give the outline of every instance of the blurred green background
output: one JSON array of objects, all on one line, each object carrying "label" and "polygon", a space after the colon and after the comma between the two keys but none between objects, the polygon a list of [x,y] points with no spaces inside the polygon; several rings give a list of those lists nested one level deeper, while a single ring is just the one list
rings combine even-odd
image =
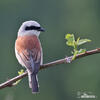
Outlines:
[{"label": "blurred green background", "polygon": [[[66,46],[65,34],[68,33],[73,33],[76,37],[87,38],[92,40],[93,41],[82,46],[82,48],[86,48],[89,50],[100,47],[100,0],[0,0],[0,83],[4,82],[4,81],[17,75],[17,71],[18,71],[22,68],[17,61],[15,57],[14,46],[17,35],[17,32],[22,22],[29,20],[34,20],[38,21],[41,25],[43,27],[46,29],[46,33],[41,33],[40,39],[42,44],[44,56],[44,63],[50,62],[59,59],[63,58],[66,56],[70,56],[72,48]],[[55,67],[44,70],[39,72],[38,76],[39,78],[40,89],[40,93],[35,95],[31,94],[31,89],[29,89],[28,84],[27,77],[23,78],[23,80],[16,86],[11,88],[7,88],[0,90],[0,100],[80,100],[78,97],[78,92],[82,93],[84,92],[88,94],[90,91],[93,95],[97,96],[94,100],[100,100],[100,74],[99,76],[100,70],[100,55],[98,54],[96,55],[89,56],[81,59],[76,60],[70,64],[66,64],[58,65]]]}]

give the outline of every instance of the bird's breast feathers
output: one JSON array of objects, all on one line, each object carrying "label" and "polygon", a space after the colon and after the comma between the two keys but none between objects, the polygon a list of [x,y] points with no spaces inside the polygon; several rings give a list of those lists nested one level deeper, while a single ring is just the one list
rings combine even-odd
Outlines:
[{"label": "bird's breast feathers", "polygon": [[33,35],[34,36],[20,36],[17,38],[15,46],[18,52],[22,52],[23,50],[27,49],[31,50],[35,48],[36,49],[39,51],[41,50],[41,46],[39,40],[37,36]]},{"label": "bird's breast feathers", "polygon": [[23,62],[27,62],[31,60],[30,58],[31,58],[36,62],[34,63],[38,63],[40,61],[41,64],[42,62],[42,56],[41,58],[42,54],[42,50],[40,42],[37,36],[33,35],[34,36],[19,36],[16,41],[15,46],[15,50],[16,56],[18,60],[20,63],[21,64],[24,66],[25,66],[25,63]]}]

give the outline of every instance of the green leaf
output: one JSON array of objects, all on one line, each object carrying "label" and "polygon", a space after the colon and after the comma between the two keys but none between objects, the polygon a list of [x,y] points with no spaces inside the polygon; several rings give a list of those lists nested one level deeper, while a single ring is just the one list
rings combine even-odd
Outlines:
[{"label": "green leaf", "polygon": [[74,46],[75,39],[73,34],[68,34],[65,36],[65,40],[66,38],[67,40],[66,44],[69,46]]},{"label": "green leaf", "polygon": [[87,39],[82,39],[78,40],[78,41],[77,45],[81,45],[88,42],[91,42],[91,40]]},{"label": "green leaf", "polygon": [[18,74],[20,75],[24,73],[24,70],[22,68],[19,72],[18,70]]},{"label": "green leaf", "polygon": [[78,40],[75,41],[75,38],[73,34],[68,34],[65,36],[65,40],[66,38],[67,40],[66,44],[69,46],[73,47],[73,51],[70,52],[73,54],[72,60],[74,60],[76,58],[77,54],[85,53],[86,51],[86,49],[81,49],[79,50],[78,48],[79,46],[88,42],[91,42],[91,40],[87,39],[80,39],[80,37],[76,39]]},{"label": "green leaf", "polygon": [[70,41],[68,41],[65,43],[69,46],[74,46],[74,43]]},{"label": "green leaf", "polygon": [[19,80],[14,83],[13,82],[13,86],[17,85],[21,80],[22,79]]},{"label": "green leaf", "polygon": [[76,43],[77,45],[79,43],[80,37],[78,37]]},{"label": "green leaf", "polygon": [[78,52],[78,54],[85,53],[86,51],[86,49],[80,49]]},{"label": "green leaf", "polygon": [[[19,72],[18,70],[18,74],[21,75],[25,72],[24,71],[22,68]],[[21,80],[20,78],[19,80],[18,80],[14,83],[13,84],[14,86],[18,84]]]}]

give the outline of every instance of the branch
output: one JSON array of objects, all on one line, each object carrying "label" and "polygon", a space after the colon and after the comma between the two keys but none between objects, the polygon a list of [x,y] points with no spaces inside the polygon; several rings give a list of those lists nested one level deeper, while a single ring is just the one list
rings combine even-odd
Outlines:
[{"label": "branch", "polygon": [[[71,57],[66,57],[62,59],[58,60],[45,64],[44,64],[40,66],[40,70],[47,68],[52,67],[55,65],[66,63],[69,63],[69,60],[70,62],[73,56],[69,56]],[[22,79],[22,78],[27,76],[28,75],[27,71],[25,72],[21,75],[15,77],[1,84],[0,85],[0,89],[7,87],[9,87],[13,86],[13,83],[20,79]],[[84,52],[86,53],[79,54],[77,55],[75,60],[83,57],[95,54],[100,53],[100,48],[99,48],[92,50]]]}]

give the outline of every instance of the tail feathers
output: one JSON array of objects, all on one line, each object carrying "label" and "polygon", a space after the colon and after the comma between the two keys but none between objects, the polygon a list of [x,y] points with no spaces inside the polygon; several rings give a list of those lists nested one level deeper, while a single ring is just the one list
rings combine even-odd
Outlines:
[{"label": "tail feathers", "polygon": [[32,88],[32,93],[36,93],[39,92],[39,88],[37,76],[36,74],[30,74],[29,77],[29,87]]}]

